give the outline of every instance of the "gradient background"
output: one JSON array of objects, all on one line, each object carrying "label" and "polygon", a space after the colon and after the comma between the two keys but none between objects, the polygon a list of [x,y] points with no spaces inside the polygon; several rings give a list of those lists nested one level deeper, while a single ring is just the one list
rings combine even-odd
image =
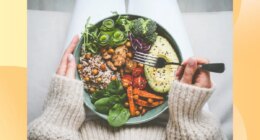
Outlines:
[{"label": "gradient background", "polygon": [[[0,0],[0,71],[0,109],[1,113],[0,118],[0,140],[17,140],[26,139],[27,127],[27,105],[26,107],[27,91],[27,75],[26,71],[27,61],[27,52],[26,48],[27,44],[27,23],[26,0]],[[257,108],[260,106],[259,96],[260,90],[258,87],[258,78],[260,78],[259,54],[260,50],[259,42],[260,38],[260,0],[234,0],[234,6],[233,10],[234,16],[234,87],[234,140],[252,140],[250,139],[260,140],[260,131],[260,109]]]}]

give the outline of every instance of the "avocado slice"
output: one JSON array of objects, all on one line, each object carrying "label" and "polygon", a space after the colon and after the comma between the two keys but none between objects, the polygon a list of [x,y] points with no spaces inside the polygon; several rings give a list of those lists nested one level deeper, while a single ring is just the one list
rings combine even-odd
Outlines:
[{"label": "avocado slice", "polygon": [[[159,93],[168,93],[169,90],[173,81],[176,77],[175,76],[175,71],[177,70],[178,66],[174,65],[167,65],[163,68],[156,68],[149,66],[145,65],[144,68],[146,78],[150,87],[155,91]],[[152,55],[165,58],[168,62],[179,62],[179,60],[176,53],[169,42],[164,38],[161,36],[157,36],[155,43],[154,43],[149,52],[149,54],[153,54]]]}]

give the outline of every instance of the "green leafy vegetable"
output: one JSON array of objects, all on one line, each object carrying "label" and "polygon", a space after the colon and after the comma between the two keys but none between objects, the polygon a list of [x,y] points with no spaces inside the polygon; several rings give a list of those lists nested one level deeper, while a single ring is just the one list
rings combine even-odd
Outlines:
[{"label": "green leafy vegetable", "polygon": [[98,30],[95,26],[90,24],[89,22],[90,20],[90,16],[87,20],[85,27],[85,31],[82,34],[83,38],[83,42],[82,46],[84,51],[84,53],[89,53],[87,52],[93,53],[94,53],[94,54],[98,52],[97,40],[98,34],[97,36]]},{"label": "green leafy vegetable", "polygon": [[109,110],[114,104],[119,103],[123,103],[126,99],[126,94],[121,94],[123,95],[113,95],[109,97],[105,97],[98,100],[94,103],[94,105],[97,111],[101,113],[107,114]]},{"label": "green leafy vegetable", "polygon": [[113,95],[113,96],[102,98],[96,101],[94,104],[95,107],[98,112],[107,114],[109,110],[114,104],[119,103],[121,102],[119,101],[121,101],[119,96],[117,95]]},{"label": "green leafy vegetable", "polygon": [[90,18],[88,18],[85,26],[85,30],[82,34],[83,38],[83,43],[82,45],[83,49],[83,53],[91,53],[95,54],[99,52],[100,46],[109,46],[113,47],[124,44],[127,40],[127,34],[130,30],[131,21],[129,21],[127,16],[120,16],[119,14],[119,18],[115,21],[112,19],[105,19],[100,27],[97,27],[89,23],[90,22]]},{"label": "green leafy vegetable", "polygon": [[115,104],[109,111],[108,120],[109,124],[114,127],[119,127],[125,124],[129,118],[130,117],[130,113],[128,109],[124,108],[121,104]]},{"label": "green leafy vegetable", "polygon": [[110,92],[112,94],[119,94],[124,93],[124,89],[120,81],[118,80],[113,80],[115,81],[111,81],[107,87],[108,92]]},{"label": "green leafy vegetable", "polygon": [[[91,99],[91,102],[94,103],[98,100],[105,97],[109,97],[115,95],[122,95],[120,94],[124,95],[123,93],[125,92],[122,85],[120,81],[116,80],[112,81],[111,81],[107,87],[107,88],[100,90],[99,90],[94,93],[90,95]],[[121,99],[123,99],[122,97]]]},{"label": "green leafy vegetable", "polygon": [[99,99],[106,97],[112,96],[111,93],[110,93],[105,89],[101,89],[103,90],[99,90],[92,94],[91,94],[90,98],[91,96],[91,102],[94,103]]}]

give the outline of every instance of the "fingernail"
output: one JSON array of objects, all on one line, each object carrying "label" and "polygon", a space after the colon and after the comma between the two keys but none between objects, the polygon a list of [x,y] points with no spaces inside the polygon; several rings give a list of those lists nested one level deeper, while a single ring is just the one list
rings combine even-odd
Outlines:
[{"label": "fingernail", "polygon": [[77,34],[73,36],[75,37],[73,38],[78,38],[80,36]]},{"label": "fingernail", "polygon": [[191,67],[195,65],[195,63],[194,59],[190,58],[188,62],[189,66],[191,66]]},{"label": "fingernail", "polygon": [[74,35],[73,40],[74,42],[78,40],[79,36],[80,35]]},{"label": "fingernail", "polygon": [[73,61],[74,59],[74,58],[73,54],[69,54],[68,59],[69,61]]}]

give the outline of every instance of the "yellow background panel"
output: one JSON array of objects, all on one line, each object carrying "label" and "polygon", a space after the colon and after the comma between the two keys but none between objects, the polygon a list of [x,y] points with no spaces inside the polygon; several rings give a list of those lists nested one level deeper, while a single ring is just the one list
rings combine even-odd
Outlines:
[{"label": "yellow background panel", "polygon": [[26,33],[27,31],[26,25],[27,27],[27,21],[26,16],[27,18],[26,6],[27,8],[26,0],[0,0],[0,58],[1,56],[0,62],[0,66],[15,66],[26,67],[27,63],[27,51],[26,47],[27,37]]},{"label": "yellow background panel", "polygon": [[[234,13],[235,17],[234,30],[234,88],[234,104],[238,112],[239,111],[244,122],[248,140],[260,140],[260,135],[259,131],[260,129],[260,87],[259,83],[260,75],[260,42],[260,0],[241,0],[241,2],[238,0],[234,0]],[[241,126],[238,121],[239,117],[234,114],[234,131],[241,130]],[[240,139],[244,136],[240,136],[244,133],[234,133],[234,139]]]},{"label": "yellow background panel", "polygon": [[19,140],[26,139],[27,131],[27,108],[26,104],[27,102],[26,89],[27,79],[26,75],[27,55],[27,44],[26,46],[27,38],[27,23],[26,0],[0,0],[0,112],[0,140]]},{"label": "yellow background panel", "polygon": [[27,127],[26,128],[27,122],[27,116],[26,109],[27,111],[26,100],[26,91],[26,70],[25,68],[13,67],[6,67],[0,66],[0,120],[0,140],[19,140],[26,139]]}]

